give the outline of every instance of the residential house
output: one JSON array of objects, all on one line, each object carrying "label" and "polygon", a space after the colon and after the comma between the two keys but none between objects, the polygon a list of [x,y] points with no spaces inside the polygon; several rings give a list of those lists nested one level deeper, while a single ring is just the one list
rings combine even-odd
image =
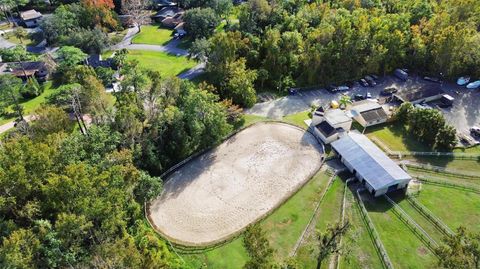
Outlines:
[{"label": "residential house", "polygon": [[25,11],[21,12],[20,13],[20,17],[23,24],[25,26],[29,28],[33,28],[38,26],[40,21],[42,18],[42,14],[39,12],[33,9]]},{"label": "residential house", "polygon": [[172,7],[165,7],[160,10],[157,14],[152,17],[155,21],[159,22],[165,27],[170,28],[174,28],[178,25],[182,23],[183,23],[183,18],[185,11],[181,8],[174,6]]},{"label": "residential house", "polygon": [[32,62],[21,62],[5,63],[8,67],[7,72],[8,72],[17,77],[22,79],[22,80],[26,81],[28,77],[34,77],[40,82],[45,82],[48,78],[50,72],[45,62],[34,61]]}]

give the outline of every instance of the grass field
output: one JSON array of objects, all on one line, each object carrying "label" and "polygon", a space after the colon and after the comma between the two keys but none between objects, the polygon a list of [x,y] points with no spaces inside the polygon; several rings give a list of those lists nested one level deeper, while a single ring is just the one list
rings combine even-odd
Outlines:
[{"label": "grass field", "polygon": [[432,149],[419,141],[400,124],[396,123],[389,123],[367,128],[365,133],[369,138],[374,137],[380,140],[393,151],[432,151]]},{"label": "grass field", "polygon": [[[24,115],[28,115],[34,111],[36,109],[45,101],[46,97],[53,93],[55,90],[52,86],[52,82],[48,82],[43,85],[43,86],[45,90],[44,91],[41,95],[35,98],[22,102],[21,104],[24,108]],[[14,117],[8,118],[6,118],[0,117],[0,125],[2,125],[11,121],[15,119]]]},{"label": "grass field", "polygon": [[434,256],[431,252],[417,236],[396,216],[391,208],[391,206],[385,199],[378,197],[380,198],[365,201],[365,205],[385,247],[392,262],[395,268],[436,268],[436,260]]},{"label": "grass field", "polygon": [[9,32],[4,35],[4,38],[8,41],[19,45],[28,46],[34,46],[38,43],[37,42],[35,39],[34,40],[30,34],[25,38],[24,38],[21,40],[15,36],[14,32]]},{"label": "grass field", "polygon": [[[315,232],[324,232],[329,224],[333,224],[340,221],[341,211],[341,206],[343,197],[344,185],[342,181],[337,177],[326,194],[319,208],[319,213],[315,225]],[[301,265],[302,268],[315,268],[316,262],[315,256],[318,251],[316,247],[316,233],[307,236],[301,246],[298,250],[296,258]],[[327,268],[328,262],[324,262],[321,268]]]},{"label": "grass field", "polygon": [[[271,245],[276,251],[275,255],[276,259],[280,261],[287,257],[292,248],[308,222],[321,193],[327,185],[328,176],[321,170],[302,188],[285,203],[260,223],[267,235]],[[242,238],[240,237],[227,244],[210,251],[201,254],[189,255],[184,255],[185,260],[196,268],[203,264],[208,268],[242,268],[247,259],[247,255],[243,246]]]},{"label": "grass field", "polygon": [[480,174],[479,177],[464,177],[435,171],[422,169],[414,167],[408,167],[408,171],[410,175],[415,176],[423,176],[428,178],[441,180],[459,184],[474,184],[479,185],[480,183]]},{"label": "grass field", "polygon": [[187,59],[186,57],[180,56],[171,55],[163,52],[152,51],[136,50],[130,50],[127,59],[130,60],[138,60],[140,66],[146,69],[158,71],[165,77],[174,76],[179,74],[190,69],[196,65],[195,61]]},{"label": "grass field", "polygon": [[434,214],[438,217],[453,230],[462,225],[474,232],[480,232],[480,197],[478,194],[456,189],[432,185],[423,184],[422,189],[417,199]]},{"label": "grass field", "polygon": [[346,218],[351,222],[350,231],[345,235],[343,243],[347,246],[347,250],[346,254],[342,255],[340,261],[340,268],[351,269],[376,268],[381,268],[382,264],[381,259],[374,246],[373,239],[371,238],[361,215],[359,206],[354,198],[353,193],[349,190],[346,191]]},{"label": "grass field", "polygon": [[172,38],[172,30],[163,28],[158,25],[146,25],[141,27],[141,32],[136,35],[132,40],[132,44],[140,44],[161,45],[166,45]]},{"label": "grass field", "polygon": [[304,111],[302,112],[301,112],[285,116],[282,120],[284,121],[300,127],[304,129],[307,129],[307,127],[305,123],[304,124],[304,120],[309,119],[308,115],[309,111]]},{"label": "grass field", "polygon": [[419,163],[442,167],[448,169],[461,171],[468,172],[480,172],[480,160],[469,160],[455,159],[451,157],[438,157],[422,156],[418,156],[414,157],[408,156],[407,160],[412,160]]}]

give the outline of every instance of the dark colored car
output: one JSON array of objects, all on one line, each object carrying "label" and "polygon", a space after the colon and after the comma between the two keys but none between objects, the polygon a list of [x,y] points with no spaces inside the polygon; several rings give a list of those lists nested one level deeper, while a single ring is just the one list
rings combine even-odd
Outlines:
[{"label": "dark colored car", "polygon": [[441,79],[436,77],[432,77],[426,76],[425,75],[424,80],[437,83],[441,83]]},{"label": "dark colored car", "polygon": [[361,94],[356,94],[353,96],[353,100],[356,101],[360,101],[366,99],[364,98],[366,97]]},{"label": "dark colored car", "polygon": [[295,95],[299,92],[298,91],[297,89],[292,89],[292,88],[288,90],[289,95]]},{"label": "dark colored car", "polygon": [[389,87],[387,88],[386,88],[379,93],[383,96],[389,96],[398,91],[398,89],[394,87]]},{"label": "dark colored car", "polygon": [[364,78],[367,82],[369,85],[369,86],[373,87],[377,85],[377,84],[374,79],[370,76],[365,76],[365,78]]},{"label": "dark colored car", "polygon": [[336,85],[334,84],[330,84],[327,88],[328,91],[334,93],[332,92],[336,92],[338,90]]},{"label": "dark colored car", "polygon": [[359,83],[364,87],[368,87],[369,86],[368,82],[364,79],[363,78],[359,80]]}]

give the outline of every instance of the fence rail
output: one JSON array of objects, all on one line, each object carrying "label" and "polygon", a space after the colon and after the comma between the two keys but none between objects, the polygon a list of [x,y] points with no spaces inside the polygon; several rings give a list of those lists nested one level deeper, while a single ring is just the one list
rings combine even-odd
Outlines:
[{"label": "fence rail", "polygon": [[357,193],[358,205],[359,205],[361,210],[360,211],[363,218],[367,224],[367,229],[372,237],[373,239],[375,244],[374,244],[382,259],[383,264],[385,268],[392,269],[394,268],[392,263],[385,248],[375,227],[373,223],[368,214],[368,212],[364,204],[361,196],[359,192],[363,190],[358,189],[356,193]]},{"label": "fence rail", "polygon": [[418,211],[437,227],[444,235],[452,235],[454,234],[452,230],[442,221],[432,213],[429,209],[424,206],[414,197],[409,195],[408,197],[407,195],[407,201]]},{"label": "fence rail", "polygon": [[460,184],[447,181],[443,180],[437,180],[422,176],[416,176],[415,178],[420,181],[427,184],[439,185],[442,186],[455,188],[480,194],[480,187],[470,184]]},{"label": "fence rail", "polygon": [[427,164],[423,164],[407,162],[404,165],[411,168],[420,170],[437,172],[438,173],[442,173],[458,177],[465,178],[480,179],[480,175],[472,173],[467,173],[452,169],[448,169],[443,167],[435,166]]},{"label": "fence rail", "polygon": [[402,221],[408,226],[421,241],[424,242],[427,247],[435,254],[435,248],[438,247],[438,243],[417,223],[397,204],[391,199],[387,195],[383,195],[389,203],[390,202],[393,206],[393,211],[399,218]]},{"label": "fence rail", "polygon": [[371,137],[371,139],[374,143],[385,151],[388,155],[397,157],[401,159],[404,156],[427,156],[448,157],[452,157],[456,159],[475,160],[480,160],[480,154],[472,153],[450,152],[428,152],[406,151],[394,151],[390,149],[387,145],[375,137]]}]

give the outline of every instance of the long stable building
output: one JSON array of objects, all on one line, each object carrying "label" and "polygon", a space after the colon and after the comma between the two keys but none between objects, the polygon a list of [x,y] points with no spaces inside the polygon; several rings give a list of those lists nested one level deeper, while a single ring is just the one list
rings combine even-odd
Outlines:
[{"label": "long stable building", "polygon": [[364,135],[353,131],[330,143],[335,153],[340,156],[341,162],[356,176],[359,181],[363,183],[372,195],[376,197],[395,190],[406,188],[412,178],[399,166],[393,161],[380,149]]}]

